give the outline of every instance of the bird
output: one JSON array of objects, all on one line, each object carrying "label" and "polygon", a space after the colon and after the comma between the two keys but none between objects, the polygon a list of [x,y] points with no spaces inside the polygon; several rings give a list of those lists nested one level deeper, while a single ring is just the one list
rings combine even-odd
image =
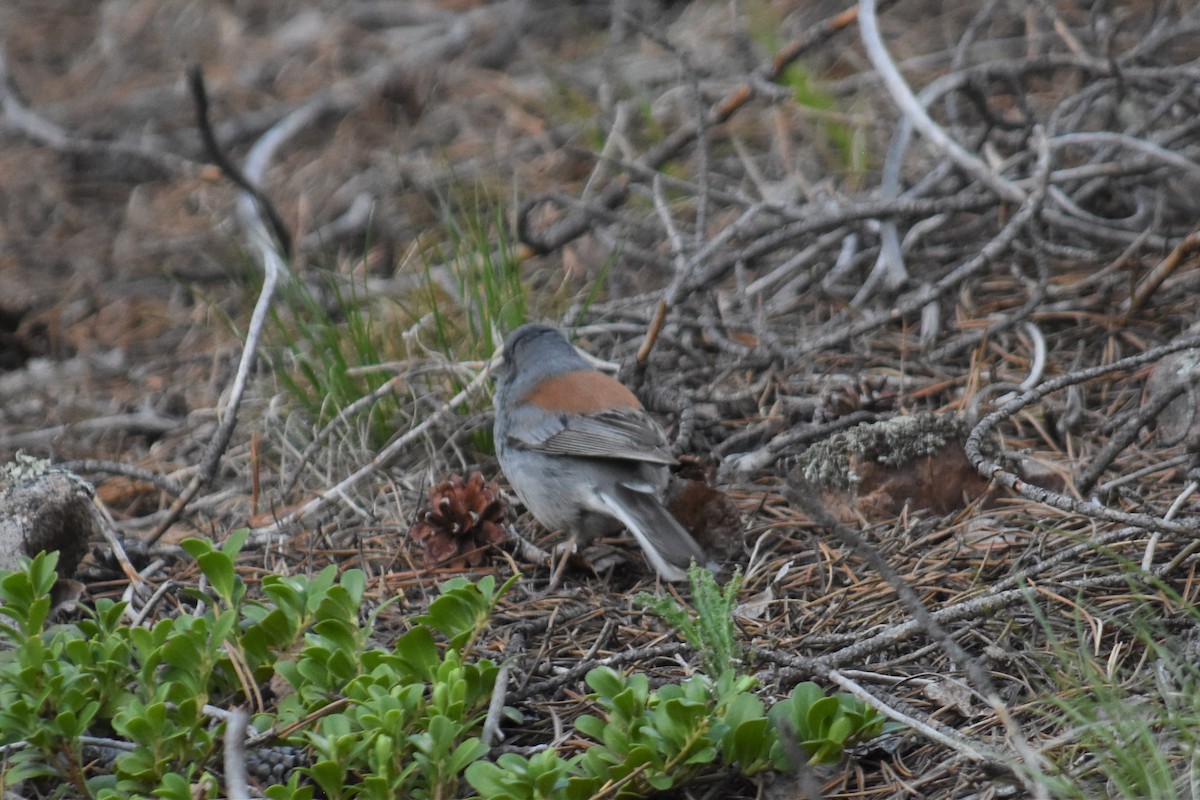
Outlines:
[{"label": "bird", "polygon": [[567,532],[569,547],[628,528],[659,575],[667,581],[683,581],[692,562],[714,569],[700,545],[662,504],[671,465],[676,464],[664,430],[624,384],[593,367],[556,327],[533,322],[513,330],[504,341],[502,373],[495,392],[494,440],[501,470],[520,500],[539,522],[550,530]]}]

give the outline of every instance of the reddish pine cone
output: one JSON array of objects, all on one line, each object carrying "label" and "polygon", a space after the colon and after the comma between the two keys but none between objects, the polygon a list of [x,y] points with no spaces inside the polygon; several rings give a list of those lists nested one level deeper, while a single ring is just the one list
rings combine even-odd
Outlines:
[{"label": "reddish pine cone", "polygon": [[426,565],[431,566],[448,566],[459,569],[482,564],[488,551],[504,539],[505,504],[495,483],[485,482],[481,473],[475,470],[465,482],[459,475],[451,475],[448,480],[428,489],[429,507],[421,511],[409,531],[410,538],[424,547]]}]

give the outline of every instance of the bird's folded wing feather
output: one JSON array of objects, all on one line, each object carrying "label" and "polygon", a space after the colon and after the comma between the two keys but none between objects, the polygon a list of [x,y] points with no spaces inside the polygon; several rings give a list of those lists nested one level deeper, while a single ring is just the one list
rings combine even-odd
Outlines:
[{"label": "bird's folded wing feather", "polygon": [[514,414],[508,439],[510,444],[525,449],[555,455],[624,459],[674,465],[676,459],[671,455],[664,432],[645,411],[640,409],[622,409],[588,414],[542,414],[532,415]]}]

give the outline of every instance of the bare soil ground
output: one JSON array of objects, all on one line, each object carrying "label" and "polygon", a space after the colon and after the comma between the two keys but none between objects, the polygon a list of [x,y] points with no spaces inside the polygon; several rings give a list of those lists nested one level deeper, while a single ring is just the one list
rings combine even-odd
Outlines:
[{"label": "bare soil ground", "polygon": [[[830,687],[859,689],[925,726],[865,749],[822,777],[826,797],[1024,796],[1038,772],[1068,774],[1092,797],[1114,790],[1081,728],[1047,701],[1069,683],[1068,655],[1104,665],[1113,686],[1150,687],[1163,657],[1129,626],[1149,613],[1157,641],[1177,652],[1195,626],[1195,365],[1184,345],[1197,314],[1196,218],[1200,209],[1200,18],[1175,4],[899,0],[877,11],[881,43],[871,53],[870,16],[830,2],[437,2],[18,0],[0,6],[5,113],[0,118],[0,461],[21,449],[68,465],[92,481],[130,547],[166,525],[154,551],[171,559],[151,580],[196,581],[173,541],[277,525],[246,558],[245,574],[314,572],[330,563],[367,570],[373,602],[404,596],[380,618],[380,639],[395,635],[450,574],[528,576],[496,620],[486,646],[514,661],[523,726],[509,731],[508,746],[533,747],[586,708],[583,668],[618,654],[622,666],[674,681],[699,660],[652,649],[674,635],[629,600],[655,581],[630,543],[608,544],[552,594],[536,595],[549,570],[530,555],[556,541],[516,508],[512,520],[532,549],[507,543],[477,567],[431,566],[407,534],[432,484],[476,470],[503,483],[479,432],[491,427],[486,382],[451,410],[451,398],[485,369],[480,361],[421,348],[434,339],[419,293],[454,269],[447,218],[501,212],[539,315],[580,323],[579,344],[625,366],[622,375],[670,426],[679,452],[736,504],[739,519],[714,526],[708,545],[746,573],[739,625],[768,696],[814,675]],[[236,219],[236,188],[213,167],[200,139],[185,72],[203,65],[217,141],[238,162],[271,127],[301,109],[313,114],[273,157],[263,184],[297,243],[293,272],[310,287],[362,287],[387,341],[385,375],[398,375],[394,424],[406,445],[376,469],[331,494],[384,447],[360,418],[334,424],[305,410],[260,361],[214,475],[175,520],[169,510],[204,462],[228,406],[262,267]],[[856,478],[838,481],[810,449],[853,426],[922,412],[961,419],[951,436],[890,463],[882,445],[836,441],[827,458],[857,464]],[[818,498],[880,555],[946,632],[913,622],[913,605],[808,498]],[[87,597],[120,596],[127,585],[98,548],[82,575]],[[770,786],[726,775],[713,778],[728,797],[796,796],[786,775]],[[644,367],[633,363],[662,299],[666,322]],[[962,444],[982,419],[985,452],[968,463]],[[896,79],[880,78],[880,57],[899,64]],[[1167,701],[1135,691],[1151,709]]]}]

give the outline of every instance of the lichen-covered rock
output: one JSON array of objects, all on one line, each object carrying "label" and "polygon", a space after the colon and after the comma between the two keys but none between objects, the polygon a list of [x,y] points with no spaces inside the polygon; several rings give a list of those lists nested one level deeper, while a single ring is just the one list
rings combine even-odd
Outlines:
[{"label": "lichen-covered rock", "polygon": [[1200,349],[1191,349],[1164,356],[1155,366],[1146,383],[1143,399],[1143,405],[1154,403],[1168,394],[1175,396],[1158,415],[1156,421],[1156,440],[1167,447],[1183,443],[1188,450],[1194,452],[1200,450]]},{"label": "lichen-covered rock", "polygon": [[896,516],[906,505],[911,509],[927,509],[942,515],[960,509],[986,491],[990,483],[970,465],[963,448],[968,431],[964,421],[951,415],[923,413],[858,426],[835,434],[811,447],[797,459],[796,468],[810,485],[822,491],[825,503],[836,516],[845,521],[863,518],[869,521],[880,521]]},{"label": "lichen-covered rock", "polygon": [[0,570],[12,570],[18,568],[20,556],[33,556],[42,551],[59,551],[58,571],[61,578],[68,578],[73,575],[80,561],[87,551],[89,539],[96,529],[92,509],[93,486],[73,473],[55,467],[49,462],[19,452],[14,460],[0,467]]}]

